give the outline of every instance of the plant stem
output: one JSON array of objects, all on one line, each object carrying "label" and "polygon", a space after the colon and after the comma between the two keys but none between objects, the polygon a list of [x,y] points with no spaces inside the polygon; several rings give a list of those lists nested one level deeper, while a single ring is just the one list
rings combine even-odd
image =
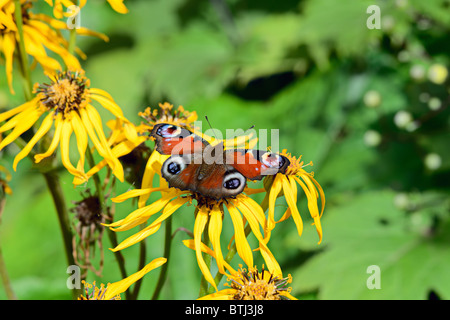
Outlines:
[{"label": "plant stem", "polygon": [[[75,27],[71,29],[70,29],[68,47],[68,52],[71,54],[73,54],[75,49],[76,43],[76,29]],[[74,5],[78,6],[78,1],[76,0],[72,2],[74,3]]]},{"label": "plant stem", "polygon": [[[63,238],[64,246],[68,265],[76,265],[73,255],[73,251],[72,240],[73,236],[70,225],[68,213],[63,191],[60,182],[59,177],[56,172],[52,171],[42,172],[47,184],[47,186],[51,194],[56,210],[61,231]],[[73,289],[72,294],[74,299],[77,299],[81,293],[81,289]]]},{"label": "plant stem", "polygon": [[1,245],[0,246],[0,277],[2,280],[7,298],[10,300],[17,300],[17,297],[14,292],[11,285],[10,281],[9,276],[6,269],[6,264],[5,264],[2,252]]},{"label": "plant stem", "polygon": [[[6,295],[9,300],[17,300],[17,297],[14,292],[11,285],[9,276],[7,271],[5,262],[3,256],[1,245],[1,240],[0,243],[0,277],[3,283]],[[1,218],[4,208],[6,200],[4,192],[3,193],[2,198],[0,201],[0,224],[1,222]]]},{"label": "plant stem", "polygon": [[[146,239],[144,239],[140,241],[139,246],[139,259],[138,270],[140,270],[145,266],[146,258]],[[138,295],[144,278],[140,278],[135,284],[131,296],[132,300],[137,300]],[[145,228],[145,224],[141,224],[140,226],[140,230],[142,230]]]},{"label": "plant stem", "polygon": [[23,29],[22,10],[20,0],[14,0],[15,8],[15,20],[18,31],[19,39],[19,57],[20,67],[24,82],[24,91],[25,97],[29,102],[32,98],[32,86],[29,68],[27,55],[25,47]]},{"label": "plant stem", "polygon": [[[105,203],[105,199],[103,194],[103,190],[98,173],[93,174],[94,185],[95,183],[96,193],[101,207],[101,211],[112,218],[108,209]],[[127,274],[125,266],[125,260],[121,252],[119,251],[114,253],[122,278],[126,278]],[[107,230],[108,236],[113,247],[116,247],[118,244],[116,233],[109,228]],[[86,157],[91,168],[95,166],[94,159],[89,146],[86,149]],[[128,290],[125,293],[127,299],[131,298]]]},{"label": "plant stem", "polygon": [[161,290],[164,284],[167,277],[167,272],[170,259],[171,246],[172,236],[172,215],[165,220],[165,233],[164,252],[164,256],[167,260],[167,261],[161,268],[160,274],[159,277],[155,290],[151,299],[153,300],[157,300]]}]

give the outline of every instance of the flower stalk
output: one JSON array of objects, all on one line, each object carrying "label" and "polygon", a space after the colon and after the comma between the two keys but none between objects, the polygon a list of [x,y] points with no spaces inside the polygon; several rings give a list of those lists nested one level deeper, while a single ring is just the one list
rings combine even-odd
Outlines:
[{"label": "flower stalk", "polygon": [[157,300],[167,277],[167,272],[170,259],[171,248],[172,234],[172,217],[169,217],[165,222],[165,230],[164,253],[164,258],[166,258],[168,262],[165,263],[161,268],[160,274],[158,280],[155,290],[151,299],[153,300]]},{"label": "flower stalk", "polygon": [[[102,212],[110,217],[110,213],[105,203],[104,199],[103,190],[98,173],[96,173],[91,177],[93,178],[96,190],[96,194],[99,200],[101,211]],[[125,278],[127,277],[127,274],[125,266],[125,260],[121,252],[116,252],[114,255],[120,271],[122,277]],[[86,156],[88,163],[91,168],[95,166],[95,164],[93,156],[89,146],[86,149]],[[116,235],[113,231],[108,228],[108,236],[111,243],[114,248],[118,243]],[[129,291],[125,292],[127,298],[131,297]]]},{"label": "flower stalk", "polygon": [[[72,252],[73,252],[73,248],[72,241],[73,236],[70,225],[66,203],[60,181],[59,177],[55,171],[42,172],[44,177],[48,188],[51,194],[54,203],[58,218],[59,224],[63,239],[66,256],[68,265],[76,265]],[[72,295],[74,299],[77,299],[81,292],[81,289],[72,289]]]},{"label": "flower stalk", "polygon": [[28,65],[28,59],[25,47],[23,29],[22,10],[20,0],[14,0],[15,8],[15,13],[14,11],[15,16],[16,24],[19,36],[19,62],[24,84],[23,87],[26,100],[29,101],[32,99],[32,86],[30,73]]}]

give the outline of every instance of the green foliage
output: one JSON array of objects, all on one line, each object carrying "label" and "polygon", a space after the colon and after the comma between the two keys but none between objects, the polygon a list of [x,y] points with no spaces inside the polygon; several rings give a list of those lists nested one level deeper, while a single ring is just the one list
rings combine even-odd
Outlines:
[{"label": "green foliage", "polygon": [[[309,219],[305,196],[299,196],[300,212],[305,221],[304,234],[299,238],[292,218],[276,226],[269,245],[275,253],[284,272],[293,276],[292,294],[305,299],[427,299],[433,296],[450,300],[450,278],[447,265],[450,260],[449,186],[450,171],[449,124],[449,80],[437,84],[429,73],[433,63],[449,68],[450,16],[448,1],[400,0],[396,1],[322,0],[284,1],[277,6],[271,1],[219,1],[223,6],[213,6],[211,1],[173,0],[125,1],[130,13],[120,16],[101,2],[90,1],[82,11],[82,24],[109,35],[111,40],[106,45],[97,39],[81,39],[77,42],[89,57],[84,66],[93,86],[106,90],[112,95],[130,119],[139,122],[136,112],[165,101],[197,111],[200,120],[207,114],[213,125],[224,133],[226,128],[280,129],[280,146],[307,162],[313,161],[314,167],[308,167],[325,191],[327,202],[322,221],[324,234],[323,243],[317,246],[317,234]],[[40,177],[29,178],[30,170],[22,162],[11,184],[14,194],[8,199],[2,221],[0,238],[14,288],[21,298],[67,298],[65,262],[50,196],[41,189]],[[160,297],[170,299],[195,299],[200,277],[194,254],[181,245],[182,233],[175,236],[167,286]],[[371,30],[366,27],[367,7],[373,3],[381,7],[382,28]],[[112,253],[106,250],[103,282],[120,280]],[[381,271],[381,289],[367,289],[367,267],[378,265]],[[193,228],[192,207],[176,214],[173,227]],[[162,255],[163,231],[159,231],[147,245],[148,256]],[[0,106],[8,108],[17,104],[17,97],[9,97],[5,79],[0,78]],[[138,247],[125,249],[128,270],[136,270]],[[150,273],[143,283],[142,298],[148,298],[157,278]],[[117,219],[127,216],[134,204],[118,205]],[[407,112],[414,120],[398,124],[399,111]],[[6,167],[17,150],[8,150],[2,162]],[[79,199],[78,192],[68,183],[65,187],[74,199]],[[282,202],[275,212],[279,216],[286,210]],[[438,155],[438,162],[430,163],[430,154]],[[223,233],[224,239],[231,237],[232,229]],[[131,186],[121,186],[124,192]]]}]

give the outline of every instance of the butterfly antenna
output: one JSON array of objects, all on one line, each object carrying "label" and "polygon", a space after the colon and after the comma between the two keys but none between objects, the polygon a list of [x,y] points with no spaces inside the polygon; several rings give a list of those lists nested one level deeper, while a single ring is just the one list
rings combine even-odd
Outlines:
[{"label": "butterfly antenna", "polygon": [[215,139],[218,140],[217,136],[215,132],[215,130],[211,125],[207,116],[205,116],[205,118],[210,127],[214,134]]}]

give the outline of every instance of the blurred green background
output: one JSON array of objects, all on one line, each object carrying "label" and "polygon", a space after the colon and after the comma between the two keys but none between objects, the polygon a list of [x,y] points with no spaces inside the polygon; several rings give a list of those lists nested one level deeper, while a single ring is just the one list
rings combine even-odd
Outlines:
[{"label": "blurred green background", "polygon": [[[315,164],[306,171],[313,170],[326,195],[326,208],[322,220],[324,237],[320,246],[307,209],[305,196],[299,196],[300,212],[305,222],[304,234],[298,237],[292,218],[276,226],[269,244],[285,274],[293,274],[292,294],[300,299],[450,299],[450,222],[449,218],[450,156],[449,80],[445,76],[450,63],[450,1],[310,0],[259,1],[241,0],[125,0],[130,13],[123,15],[114,12],[106,2],[90,0],[81,13],[81,25],[109,35],[109,44],[92,37],[78,37],[77,44],[89,57],[82,63],[93,86],[110,92],[130,120],[140,123],[138,112],[166,101],[198,113],[200,121],[206,114],[216,129],[250,128],[280,130],[280,147]],[[8,197],[0,228],[1,245],[13,288],[20,299],[71,299],[66,283],[66,260],[53,204],[41,175],[31,168],[30,160],[22,160],[10,183],[14,194]],[[168,279],[160,297],[164,299],[195,299],[198,295],[200,272],[193,252],[181,244],[188,237],[180,231],[174,238]],[[0,108],[7,109],[22,103],[19,73],[15,73],[16,96],[9,94],[3,64],[0,68]],[[104,236],[105,268],[101,278],[89,274],[88,280],[106,283],[121,280],[107,236]],[[162,256],[164,229],[147,239],[147,261]],[[192,206],[174,214],[173,226],[192,230],[194,218]],[[150,299],[159,271],[155,270],[145,276],[139,298]],[[372,14],[365,12],[370,5],[378,5],[381,10],[381,29],[368,29],[366,22]],[[139,245],[123,250],[129,274],[137,270]],[[366,269],[372,265],[380,266],[381,289],[368,289],[367,280],[371,275]],[[70,175],[62,175],[68,201],[78,201],[83,188],[72,188]],[[136,207],[132,200],[116,205],[116,220],[124,217]],[[10,169],[17,147],[12,146],[2,152],[1,164]],[[224,247],[233,231],[226,216],[223,237]],[[51,13],[43,0],[32,9]],[[35,82],[43,78],[39,66],[32,75]],[[276,214],[281,215],[286,207],[280,198]],[[118,185],[117,195],[132,187],[128,184]],[[137,230],[118,234],[123,239]],[[1,288],[0,300],[7,297]]]}]

